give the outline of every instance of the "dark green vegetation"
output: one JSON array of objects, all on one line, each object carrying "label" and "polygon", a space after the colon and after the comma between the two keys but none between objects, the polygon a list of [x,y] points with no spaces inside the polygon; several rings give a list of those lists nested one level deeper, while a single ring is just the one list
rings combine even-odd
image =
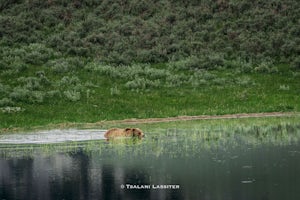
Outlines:
[{"label": "dark green vegetation", "polygon": [[92,122],[102,120],[133,118],[162,117],[182,115],[217,114],[247,112],[300,111],[300,60],[299,56],[300,36],[299,30],[300,8],[298,0],[282,1],[228,1],[224,0],[216,1],[113,1],[107,0],[103,1],[89,0],[84,1],[66,0],[62,1],[54,0],[43,1],[37,0],[24,1],[20,0],[9,1],[5,0],[0,3],[0,128],[25,127],[63,122]]}]

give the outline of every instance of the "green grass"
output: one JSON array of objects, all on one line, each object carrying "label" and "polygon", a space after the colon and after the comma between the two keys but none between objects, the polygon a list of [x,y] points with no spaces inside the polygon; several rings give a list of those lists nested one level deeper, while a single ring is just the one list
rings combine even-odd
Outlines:
[{"label": "green grass", "polygon": [[[13,107],[21,107],[23,111],[10,113],[0,112],[0,128],[28,127],[60,123],[71,122],[79,123],[132,118],[169,117],[183,115],[215,115],[235,113],[248,113],[282,111],[300,111],[300,81],[299,76],[285,68],[276,73],[240,73],[237,69],[215,70],[201,72],[206,84],[193,85],[190,79],[196,72],[187,70],[169,70],[165,64],[151,65],[145,66],[151,69],[167,69],[168,76],[157,79],[144,74],[140,74],[132,69],[133,77],[127,78],[119,75],[100,73],[92,70],[80,69],[56,75],[51,69],[43,66],[38,68],[32,67],[22,73],[9,75],[0,74],[2,84],[10,86],[9,90],[0,97],[5,98],[13,98],[9,96],[16,87],[26,88],[22,82],[18,81],[18,77],[37,77],[36,72],[42,70],[51,84],[44,86],[37,90],[42,94],[55,90],[59,91],[59,95],[50,97],[45,95],[42,102],[28,101],[34,97],[25,97],[20,100],[13,100]],[[149,87],[129,89],[126,85],[128,81],[134,81],[139,78],[151,82],[159,80],[161,84],[157,87]],[[64,94],[68,90],[80,92],[80,99],[73,101],[67,98]],[[61,81],[65,76],[77,78],[77,83],[62,85]],[[177,75],[176,81],[184,80],[178,86],[168,86],[168,78]],[[115,87],[118,92],[112,92]],[[28,90],[35,92],[35,88]],[[203,78],[199,77],[197,81]]]}]

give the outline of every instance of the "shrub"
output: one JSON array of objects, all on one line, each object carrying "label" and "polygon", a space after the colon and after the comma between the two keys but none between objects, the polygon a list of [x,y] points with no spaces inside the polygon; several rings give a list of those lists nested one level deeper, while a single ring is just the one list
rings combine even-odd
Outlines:
[{"label": "shrub", "polygon": [[18,87],[17,87],[10,93],[9,97],[14,101],[26,103],[43,103],[45,95],[45,93],[41,91],[30,91],[29,89]]},{"label": "shrub", "polygon": [[297,57],[293,60],[291,64],[291,68],[296,70],[300,70],[300,56]]},{"label": "shrub", "polygon": [[121,92],[118,88],[119,87],[115,86],[111,88],[110,89],[111,96],[118,96],[122,93]]},{"label": "shrub", "polygon": [[166,78],[166,86],[169,87],[176,87],[180,86],[185,83],[186,79],[187,78],[183,75],[173,74],[175,75],[171,75]]},{"label": "shrub", "polygon": [[53,60],[48,61],[46,64],[46,66],[51,68],[54,73],[58,73],[57,74],[70,72],[80,68],[83,68],[84,64],[84,61],[80,60],[79,58],[73,57],[70,57],[66,58],[61,58]]},{"label": "shrub", "polygon": [[46,65],[51,67],[52,71],[57,74],[70,72],[72,68],[66,61],[62,60],[51,60],[51,61],[46,64]]},{"label": "shrub", "polygon": [[242,63],[241,68],[240,66],[241,72],[245,73],[249,73],[253,71],[253,68],[251,63],[245,62],[246,63]]},{"label": "shrub", "polygon": [[197,87],[206,85],[209,83],[207,81],[203,79],[199,79],[193,76],[191,76],[188,82],[194,87]]},{"label": "shrub", "polygon": [[[100,63],[98,64],[94,62],[92,62],[85,66],[85,69],[89,71],[94,71],[102,75],[105,75],[111,77],[111,78],[126,77],[127,73],[125,74],[121,72],[122,69],[120,68],[122,67],[118,68],[108,65],[107,65]],[[120,70],[118,70],[119,68]]]},{"label": "shrub", "polygon": [[0,84],[0,96],[4,96],[9,93],[10,87],[10,86],[2,84],[1,82]]},{"label": "shrub", "polygon": [[221,67],[223,67],[225,65],[225,61],[224,60],[223,55],[214,53],[215,54],[211,54],[207,56],[204,56],[200,57],[200,68],[205,69],[215,69]]},{"label": "shrub", "polygon": [[143,78],[138,78],[132,81],[128,81],[125,85],[128,89],[133,90],[140,89],[144,90],[146,87],[146,82],[145,84],[146,80]]},{"label": "shrub", "polygon": [[254,71],[260,73],[277,73],[278,71],[278,69],[272,64],[274,63],[268,62],[261,62],[258,66],[254,68]]},{"label": "shrub", "polygon": [[7,107],[0,108],[0,110],[4,113],[9,113],[7,114],[13,113],[22,112],[26,109],[24,109],[20,107],[15,107],[5,106]]},{"label": "shrub", "polygon": [[186,59],[173,62],[169,63],[168,66],[172,68],[170,69],[184,70],[190,69],[189,70],[195,69],[199,69],[200,67],[200,59],[195,56],[193,56],[186,58]]},{"label": "shrub", "polygon": [[61,96],[61,92],[58,90],[50,90],[52,91],[48,91],[45,96],[46,96],[46,97],[51,99],[52,98],[60,98]]},{"label": "shrub", "polygon": [[208,81],[211,80],[215,79],[217,76],[216,75],[206,71],[203,71],[201,75],[203,79]]},{"label": "shrub", "polygon": [[241,86],[248,86],[255,85],[255,83],[250,79],[252,78],[246,77],[239,77],[235,79],[235,83]]},{"label": "shrub", "polygon": [[192,74],[194,75],[191,75],[188,81],[188,83],[190,83],[193,87],[197,87],[201,85],[207,85],[208,82],[204,79],[203,74],[205,72],[201,71],[196,71],[196,72]]},{"label": "shrub", "polygon": [[22,72],[26,70],[27,68],[28,70],[28,65],[23,62],[24,61],[17,60],[16,61],[10,64],[10,68],[13,69],[18,73],[18,72]]},{"label": "shrub", "polygon": [[28,102],[30,95],[30,91],[27,89],[22,88],[18,87],[14,88],[13,92],[9,93],[11,94],[9,95],[12,100],[22,102]]},{"label": "shrub", "polygon": [[40,83],[40,79],[35,77],[21,77],[17,79],[17,81],[23,83],[24,85],[23,87],[26,89],[31,90],[29,91],[38,90],[42,88],[42,87]]},{"label": "shrub", "polygon": [[220,67],[225,66],[225,61],[222,55],[220,54],[213,54],[208,56],[204,55],[199,56],[201,57],[191,56],[185,59],[169,63],[169,67],[173,68],[171,69],[184,70],[189,70],[208,69],[214,69]]},{"label": "shrub", "polygon": [[252,62],[248,62],[240,58],[236,58],[238,59],[228,60],[224,61],[224,66],[225,64],[226,68],[232,68],[237,69],[244,73],[248,73],[252,72],[253,68],[252,66],[253,66]]},{"label": "shrub", "polygon": [[163,79],[171,74],[167,70],[161,69],[157,69],[150,66],[152,65],[146,64],[134,64],[127,66],[122,66],[124,65],[118,66],[114,66],[101,64],[101,63],[97,64],[93,62],[94,63],[89,63],[85,68],[86,70],[99,72],[99,74],[108,76],[112,78],[121,78],[125,80],[130,80],[134,79],[138,77],[140,78],[143,77],[150,80]]},{"label": "shrub", "polygon": [[14,104],[14,103],[11,99],[7,98],[4,98],[0,100],[0,107],[9,106],[13,106]]},{"label": "shrub", "polygon": [[228,83],[228,80],[225,78],[216,78],[212,80],[212,83],[216,85],[225,86],[226,83]]},{"label": "shrub", "polygon": [[29,97],[29,103],[42,103],[44,102],[45,94],[44,92],[40,91],[32,91]]},{"label": "shrub", "polygon": [[78,92],[74,90],[66,90],[68,91],[64,91],[63,93],[66,99],[73,102],[78,101],[81,99],[81,95],[80,92]]},{"label": "shrub", "polygon": [[147,89],[156,88],[161,86],[161,84],[160,80],[151,80],[143,78],[135,78],[134,80],[130,81],[128,81],[125,85],[128,89],[133,90],[143,90]]},{"label": "shrub", "polygon": [[80,79],[76,76],[68,77],[70,76],[65,76],[60,80],[59,85],[61,87],[72,87],[81,86],[81,82]]},{"label": "shrub", "polygon": [[280,85],[279,90],[286,91],[290,90],[290,89],[289,85]]},{"label": "shrub", "polygon": [[53,50],[54,49],[48,48],[43,44],[38,43],[34,43],[24,47],[24,50],[26,51],[26,55],[25,53],[24,58],[25,62],[31,64],[36,65],[40,65],[46,63],[49,59],[60,56],[60,55]]},{"label": "shrub", "polygon": [[[146,76],[147,77],[153,80],[154,79],[163,79],[167,77],[167,76],[171,76],[170,72],[164,69],[159,69],[151,68],[151,66],[149,65],[145,65],[143,69],[142,70],[142,71]],[[134,66],[131,67],[134,68]]]}]

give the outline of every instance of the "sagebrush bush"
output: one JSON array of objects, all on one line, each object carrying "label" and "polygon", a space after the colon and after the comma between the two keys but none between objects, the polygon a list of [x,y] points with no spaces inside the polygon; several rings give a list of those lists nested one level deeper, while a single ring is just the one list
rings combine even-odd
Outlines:
[{"label": "sagebrush bush", "polygon": [[203,70],[199,70],[197,71],[190,76],[188,82],[190,84],[194,87],[203,86],[208,84],[207,80],[205,79],[204,79],[203,75],[204,71]]},{"label": "sagebrush bush", "polygon": [[10,98],[14,101],[18,102],[34,104],[35,103],[42,103],[44,102],[45,92],[42,91],[30,90],[26,88],[18,87],[16,87],[9,95]]},{"label": "sagebrush bush", "polygon": [[290,90],[290,89],[289,85],[280,85],[279,90],[286,91]]},{"label": "sagebrush bush", "polygon": [[62,59],[58,60],[52,60],[48,62],[47,63],[46,65],[50,67],[53,72],[57,74],[70,72],[74,69],[71,68],[73,67],[69,65],[69,63]]},{"label": "sagebrush bush", "polygon": [[192,57],[189,57],[185,59],[173,62],[171,62],[167,65],[172,69],[183,70],[188,70],[199,69],[200,67],[200,60],[199,58],[195,56],[190,56]]},{"label": "sagebrush bush", "polygon": [[161,86],[161,84],[160,80],[151,80],[143,78],[137,78],[131,81],[128,81],[125,85],[125,87],[131,90],[138,90],[136,91],[143,90],[157,88]]},{"label": "sagebrush bush", "polygon": [[221,68],[225,65],[225,61],[223,55],[221,54],[214,53],[206,56],[205,55],[200,57],[200,68],[203,69],[212,69]]},{"label": "sagebrush bush", "polygon": [[15,107],[8,106],[0,108],[0,110],[4,113],[9,113],[7,114],[13,113],[22,112],[26,109],[24,109],[20,107]]},{"label": "sagebrush bush", "polygon": [[36,90],[40,90],[42,87],[40,83],[40,79],[36,77],[21,77],[16,80],[21,83],[22,83],[24,88],[29,90],[31,91]]},{"label": "sagebrush bush", "polygon": [[126,76],[126,75],[121,73],[119,69],[118,71],[117,68],[113,66],[107,65],[101,63],[97,64],[96,62],[94,62],[87,64],[85,67],[85,69],[89,71],[93,71],[99,73],[99,74],[108,76],[112,78],[116,78],[124,76]]},{"label": "sagebrush bush", "polygon": [[59,74],[62,73],[66,73],[71,72],[77,69],[83,68],[84,66],[84,61],[79,59],[80,58],[74,57],[70,57],[66,58],[60,58],[52,60],[49,60],[46,64],[47,67],[51,68],[51,70],[55,73]]},{"label": "sagebrush bush", "polygon": [[166,79],[166,83],[165,86],[168,87],[178,87],[185,83],[187,77],[183,75],[179,74],[181,75],[177,74],[173,74],[175,75],[168,76]]},{"label": "sagebrush bush", "polygon": [[159,79],[163,79],[167,77],[167,76],[171,76],[171,72],[168,71],[164,69],[159,69],[151,68],[151,66],[149,65],[145,67],[144,68],[142,71],[143,71],[146,77],[152,80]]},{"label": "sagebrush bush", "polygon": [[250,86],[255,85],[255,82],[253,80],[252,81],[250,77],[238,77],[235,79],[235,83],[241,86]]},{"label": "sagebrush bush", "polygon": [[74,90],[68,90],[63,92],[65,98],[68,100],[73,102],[78,101],[81,99],[81,93]]},{"label": "sagebrush bush", "polygon": [[63,76],[59,83],[60,88],[61,87],[72,87],[81,86],[81,82],[79,78],[77,76],[73,76],[69,77],[70,76]]},{"label": "sagebrush bush", "polygon": [[29,97],[29,103],[34,103],[32,104],[39,103],[43,103],[44,101],[45,96],[45,92],[41,91],[32,91]]},{"label": "sagebrush bush", "polygon": [[216,78],[212,80],[212,84],[222,86],[227,86],[225,85],[231,83],[229,82],[231,81],[225,78],[218,78],[220,77]]},{"label": "sagebrush bush", "polygon": [[9,93],[10,89],[10,86],[2,84],[1,82],[0,85],[0,97],[3,96],[4,96]]},{"label": "sagebrush bush", "polygon": [[130,81],[128,81],[125,85],[128,89],[133,90],[142,89],[142,90],[146,89],[146,80],[143,78],[137,78],[137,79]]},{"label": "sagebrush bush", "polygon": [[273,63],[269,62],[263,62],[259,63],[257,67],[254,68],[254,71],[260,73],[277,73],[278,71],[277,67],[275,67]]},{"label": "sagebrush bush", "polygon": [[4,98],[0,100],[0,107],[9,106],[14,106],[14,102],[10,99],[8,98]]},{"label": "sagebrush bush", "polygon": [[18,60],[15,60],[17,61],[11,63],[9,67],[9,68],[14,70],[17,72],[15,73],[22,72],[23,72],[29,68],[27,64],[22,61]]},{"label": "sagebrush bush", "polygon": [[[120,89],[116,86],[115,86],[111,88],[110,87],[110,92],[111,96],[119,96],[121,93]],[[88,94],[87,96],[89,96]]]},{"label": "sagebrush bush", "polygon": [[56,52],[52,49],[47,47],[43,44],[39,43],[33,43],[26,46],[24,46],[24,51],[26,52],[23,56],[22,58],[26,63],[36,65],[41,65],[45,63],[50,59],[56,57],[58,57],[60,54]]},{"label": "sagebrush bush", "polygon": [[133,64],[128,66],[124,65],[117,66],[107,65],[99,63],[99,64],[92,62],[85,66],[85,69],[89,71],[94,71],[102,75],[104,75],[108,76],[112,78],[120,78],[126,80],[132,80],[132,79],[144,77],[146,79],[152,80],[161,79],[165,79],[166,77],[171,75],[171,74],[168,70],[162,69],[158,69],[154,68],[149,64]]},{"label": "sagebrush bush", "polygon": [[224,61],[224,65],[226,68],[230,68],[237,69],[244,73],[248,73],[252,72],[253,68],[254,68],[252,62],[248,62],[243,59],[239,57],[239,58],[234,59],[230,60],[226,60]]},{"label": "sagebrush bush", "polygon": [[51,98],[49,99],[56,98],[60,98],[61,96],[61,92],[58,90],[51,90],[49,91],[45,94],[46,99],[47,98]]},{"label": "sagebrush bush", "polygon": [[214,79],[217,78],[217,75],[211,73],[207,71],[202,71],[200,74],[201,77],[205,80],[209,81]]},{"label": "sagebrush bush", "polygon": [[295,70],[300,70],[300,56],[298,56],[292,61],[291,66],[291,68]]},{"label": "sagebrush bush", "polygon": [[30,90],[19,87],[17,87],[10,93],[9,97],[13,100],[19,102],[29,102],[30,92]]}]

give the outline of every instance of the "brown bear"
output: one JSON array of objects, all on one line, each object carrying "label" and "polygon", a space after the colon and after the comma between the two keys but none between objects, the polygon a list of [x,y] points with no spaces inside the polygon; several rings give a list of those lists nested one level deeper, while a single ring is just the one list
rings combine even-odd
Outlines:
[{"label": "brown bear", "polygon": [[117,128],[113,128],[106,131],[106,133],[104,135],[105,138],[110,139],[108,138],[125,137],[138,137],[140,140],[143,136],[144,138],[144,133],[138,128],[129,128],[123,129]]}]

